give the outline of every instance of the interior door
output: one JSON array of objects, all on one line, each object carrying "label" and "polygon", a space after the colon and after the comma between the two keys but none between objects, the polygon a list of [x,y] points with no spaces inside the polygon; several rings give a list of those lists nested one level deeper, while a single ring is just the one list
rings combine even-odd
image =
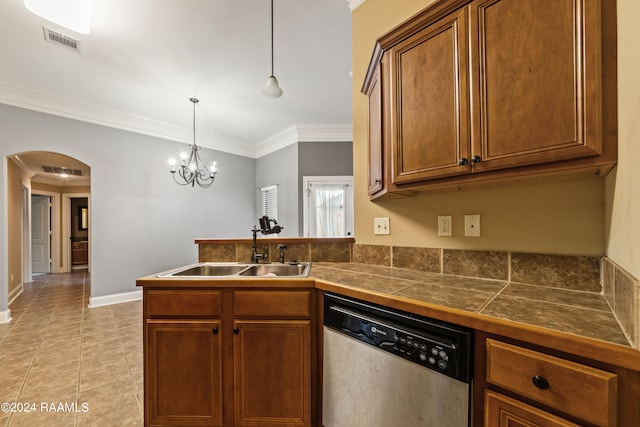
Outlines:
[{"label": "interior door", "polygon": [[353,178],[349,176],[329,176],[325,177],[303,177],[303,184],[308,194],[303,203],[303,220],[304,236],[311,237],[340,237],[353,236]]},{"label": "interior door", "polygon": [[51,206],[50,197],[46,196],[33,195],[31,199],[31,205],[32,216],[31,220],[32,226],[32,273],[50,273],[51,263],[51,213],[50,208]]}]

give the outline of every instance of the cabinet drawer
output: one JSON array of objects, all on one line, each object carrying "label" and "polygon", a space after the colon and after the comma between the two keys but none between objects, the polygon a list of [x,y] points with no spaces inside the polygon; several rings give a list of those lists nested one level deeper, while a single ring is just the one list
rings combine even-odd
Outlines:
[{"label": "cabinet drawer", "polygon": [[578,425],[516,400],[488,390],[485,394],[485,426],[489,427],[494,426],[507,426],[512,427],[523,426],[566,427],[580,427]]},{"label": "cabinet drawer", "polygon": [[236,291],[234,301],[234,312],[235,316],[266,316],[309,317],[311,313],[311,295],[310,291]]},{"label": "cabinet drawer", "polygon": [[562,412],[599,426],[614,426],[616,421],[617,375],[590,367],[491,339],[487,339],[487,382],[515,392]]},{"label": "cabinet drawer", "polygon": [[166,316],[220,316],[222,309],[222,296],[221,291],[178,290],[147,290],[144,294],[144,302],[145,312],[147,316],[161,315]]}]

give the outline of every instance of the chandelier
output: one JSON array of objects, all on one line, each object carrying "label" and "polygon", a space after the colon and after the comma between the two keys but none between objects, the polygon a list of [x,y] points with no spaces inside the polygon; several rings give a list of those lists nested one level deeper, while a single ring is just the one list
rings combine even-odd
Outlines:
[{"label": "chandelier", "polygon": [[199,148],[196,144],[195,109],[196,104],[200,101],[196,98],[189,98],[193,105],[193,144],[190,145],[190,153],[185,152],[181,153],[181,165],[176,168],[176,160],[171,158],[169,162],[171,167],[170,171],[175,182],[180,185],[190,185],[194,188],[197,183],[200,187],[207,188],[214,182],[217,171],[216,167],[217,163],[214,161],[209,168],[206,167],[199,154]]}]

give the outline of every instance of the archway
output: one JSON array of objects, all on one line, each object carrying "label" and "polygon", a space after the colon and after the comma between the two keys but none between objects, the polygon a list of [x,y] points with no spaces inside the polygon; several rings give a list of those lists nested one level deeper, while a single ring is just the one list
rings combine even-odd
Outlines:
[{"label": "archway", "polygon": [[[72,195],[84,196],[90,202],[90,167],[77,159],[60,153],[37,151],[31,151],[8,156],[7,186],[8,214],[8,245],[9,273],[8,298],[9,304],[22,290],[24,284],[32,280],[32,226],[32,196],[39,195],[49,200],[49,219],[43,220],[43,228],[49,223],[49,229],[42,234],[46,237],[48,231],[50,252],[46,252],[44,257],[51,257],[44,261],[50,263],[50,273],[58,273],[70,271],[71,243],[72,229],[71,225],[73,212],[63,203]],[[89,230],[87,229],[87,251],[90,247]],[[86,210],[87,220],[90,221],[90,211]]]}]

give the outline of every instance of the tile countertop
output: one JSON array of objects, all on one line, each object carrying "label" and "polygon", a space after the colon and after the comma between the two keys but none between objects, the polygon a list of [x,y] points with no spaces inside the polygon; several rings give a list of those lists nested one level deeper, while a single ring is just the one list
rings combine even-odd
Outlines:
[{"label": "tile countertop", "polygon": [[[495,280],[479,279],[372,265],[352,263],[314,263],[310,275],[317,280],[316,287],[326,291],[341,292],[353,297],[373,298],[375,302],[397,302],[402,306],[411,307],[411,303],[437,314],[451,315],[455,319],[466,320],[466,326],[478,329],[475,324],[485,325],[495,319],[532,326],[527,332],[535,334],[539,328],[543,328],[538,341],[544,341],[545,330],[549,330],[600,341],[607,344],[615,344],[625,355],[640,356],[640,351],[633,350],[603,295],[595,293],[576,291]],[[453,319],[433,315],[449,322]],[[555,341],[562,341],[562,336],[557,336]],[[609,349],[605,346],[596,352]]]}]

